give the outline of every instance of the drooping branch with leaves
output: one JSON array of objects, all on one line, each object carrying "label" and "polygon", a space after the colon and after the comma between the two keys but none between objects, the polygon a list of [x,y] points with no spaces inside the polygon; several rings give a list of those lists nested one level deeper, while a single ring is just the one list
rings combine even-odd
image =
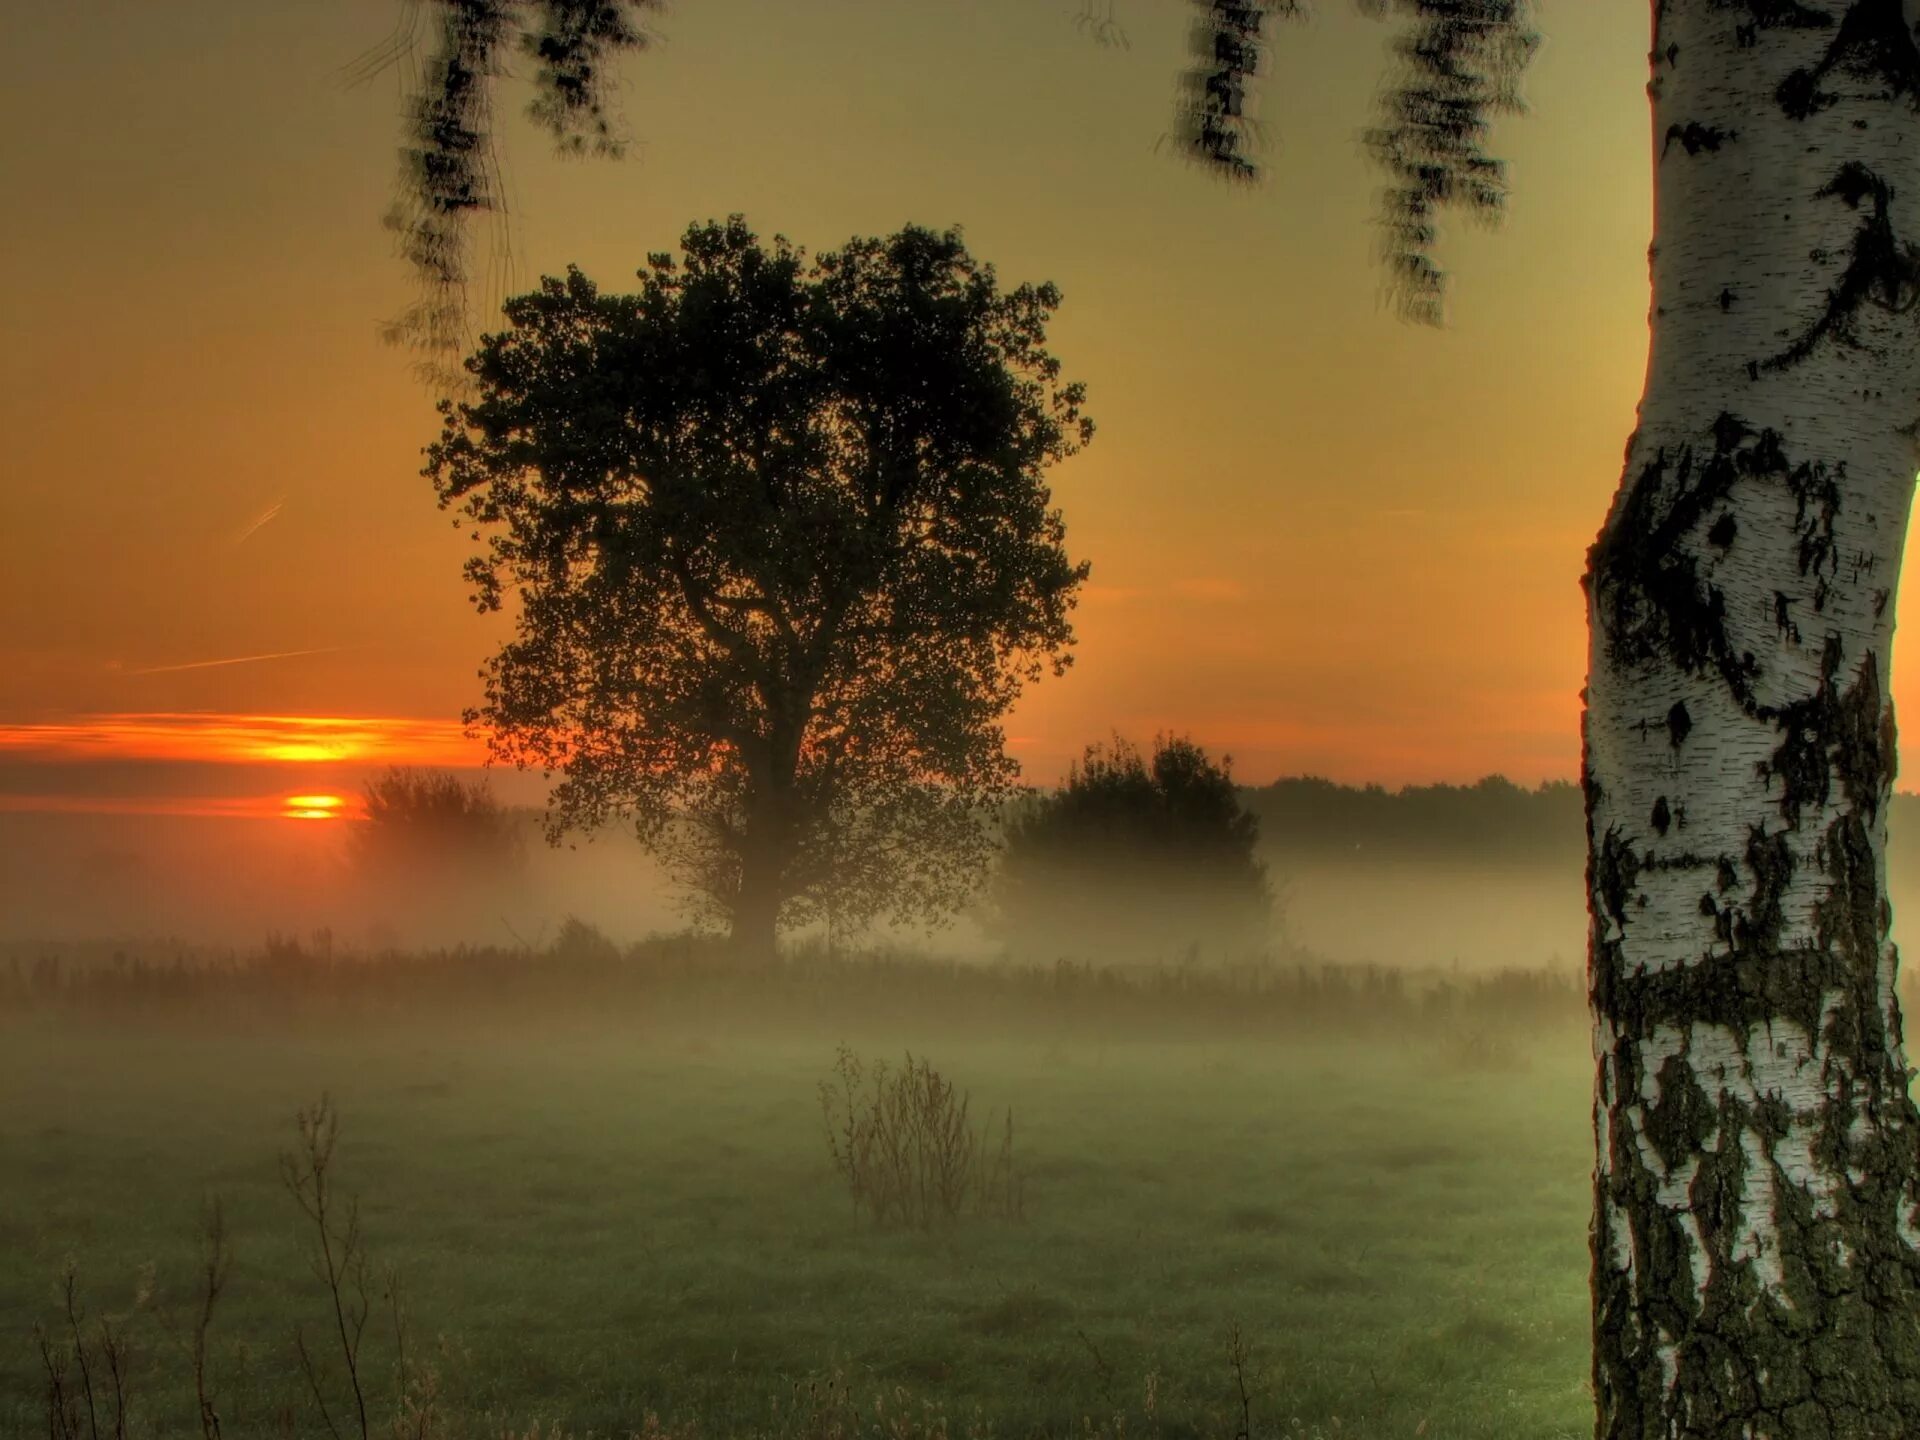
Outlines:
[{"label": "drooping branch with leaves", "polygon": [[[451,379],[438,364],[467,346],[474,220],[503,210],[494,110],[494,82],[509,76],[515,56],[531,62],[534,94],[526,113],[553,137],[562,155],[619,156],[625,139],[607,100],[611,65],[620,54],[645,48],[650,37],[641,20],[662,8],[663,0],[407,0],[408,10],[391,39],[362,57],[352,72],[361,79],[394,65],[405,68],[410,81],[399,193],[386,221],[420,286],[420,298],[390,327],[389,338],[422,350],[434,379]],[[433,43],[423,62],[417,59],[422,29],[431,30]],[[431,10],[431,23],[422,26],[422,8]]]},{"label": "drooping branch with leaves", "polygon": [[[464,383],[452,359],[469,346],[475,227],[481,216],[505,224],[494,103],[495,83],[511,76],[515,57],[531,63],[529,116],[553,137],[562,155],[620,157],[627,141],[609,100],[616,61],[651,44],[647,19],[664,11],[664,0],[405,0],[407,10],[392,37],[363,56],[352,71],[359,79],[397,65],[410,76],[399,193],[386,221],[419,285],[419,298],[388,330],[389,338],[422,351],[424,374],[445,391]],[[1406,318],[1437,325],[1443,317],[1445,277],[1435,258],[1441,212],[1454,207],[1482,220],[1496,219],[1506,204],[1505,166],[1486,149],[1493,118],[1523,111],[1518,82],[1539,41],[1531,26],[1531,0],[1354,0],[1362,12],[1405,25],[1395,44],[1398,68],[1382,95],[1380,121],[1365,135],[1368,153],[1390,177],[1382,196],[1379,248],[1392,301]],[[1193,9],[1189,64],[1180,77],[1175,117],[1176,151],[1226,180],[1250,183],[1263,177],[1254,93],[1278,24],[1306,16],[1305,0],[1183,0]],[[1074,25],[1103,46],[1127,43],[1115,0],[1076,14]],[[432,33],[432,47],[420,61],[423,31]]]},{"label": "drooping branch with leaves", "polygon": [[[1361,12],[1403,24],[1393,46],[1397,65],[1379,100],[1379,121],[1365,133],[1367,154],[1389,177],[1381,199],[1379,251],[1391,300],[1405,318],[1437,326],[1444,317],[1445,277],[1435,258],[1441,212],[1453,207],[1481,220],[1494,220],[1505,210],[1505,166],[1487,148],[1492,122],[1499,115],[1524,113],[1518,82],[1540,41],[1531,26],[1531,0],[1356,0]],[[1253,117],[1252,82],[1264,70],[1276,23],[1304,18],[1307,8],[1300,0],[1189,0],[1196,13],[1191,30],[1192,61],[1182,80],[1175,118],[1182,152],[1229,182],[1255,181],[1264,173],[1256,156],[1262,129]]]},{"label": "drooping branch with leaves", "polygon": [[1518,83],[1540,40],[1529,24],[1529,0],[1367,0],[1367,7],[1384,14],[1397,9],[1408,19],[1395,45],[1399,68],[1382,101],[1380,123],[1366,133],[1371,156],[1390,178],[1382,197],[1380,252],[1392,300],[1405,318],[1436,325],[1444,319],[1445,277],[1435,259],[1440,212],[1451,207],[1486,222],[1503,214],[1507,195],[1505,165],[1486,148],[1494,116],[1525,112]]}]

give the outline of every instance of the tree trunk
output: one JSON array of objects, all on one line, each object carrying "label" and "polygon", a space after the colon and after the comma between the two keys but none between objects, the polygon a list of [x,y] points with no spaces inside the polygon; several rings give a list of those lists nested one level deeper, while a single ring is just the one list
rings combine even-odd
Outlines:
[{"label": "tree trunk", "polygon": [[794,782],[798,760],[800,727],[790,722],[776,725],[761,763],[751,773],[739,854],[740,880],[731,918],[730,945],[739,957],[752,963],[771,966],[777,959],[778,916],[790,894],[790,869],[794,856]]},{"label": "tree trunk", "polygon": [[729,942],[737,957],[757,965],[771,965],[777,956],[777,924],[781,901],[778,871],[756,852],[743,857],[742,881],[732,913]]},{"label": "tree trunk", "polygon": [[1918,0],[1653,0],[1655,202],[1650,359],[1637,430],[1586,577],[1592,645],[1584,726],[1597,1159],[1592,1249],[1597,1434],[1607,1440],[1653,1437],[1890,1437],[1920,1435],[1920,1119],[1908,1094],[1882,858],[1895,758],[1888,678],[1895,590],[1915,472],[1920,395],[1920,122]]}]

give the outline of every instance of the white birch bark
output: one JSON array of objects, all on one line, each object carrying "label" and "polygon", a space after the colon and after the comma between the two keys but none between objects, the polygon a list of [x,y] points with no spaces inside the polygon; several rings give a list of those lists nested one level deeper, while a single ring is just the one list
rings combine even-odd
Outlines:
[{"label": "white birch bark", "polygon": [[1920,1436],[1920,1123],[1908,1095],[1884,882],[1885,807],[1895,763],[1888,677],[1897,575],[1920,452],[1920,249],[1920,0],[1654,0],[1651,72],[1656,199],[1649,372],[1620,487],[1587,572],[1592,642],[1585,731],[1595,1061],[1594,1380],[1602,1438]]}]

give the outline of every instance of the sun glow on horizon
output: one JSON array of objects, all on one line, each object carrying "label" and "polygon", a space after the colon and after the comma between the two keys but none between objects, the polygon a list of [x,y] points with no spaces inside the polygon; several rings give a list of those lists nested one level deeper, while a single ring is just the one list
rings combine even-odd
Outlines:
[{"label": "sun glow on horizon", "polygon": [[487,750],[457,721],[403,717],[288,716],[205,712],[77,713],[51,721],[0,725],[0,813],[33,812],[196,818],[323,820],[347,818],[352,787],[387,765],[465,771],[484,764]]},{"label": "sun glow on horizon", "polygon": [[343,797],[331,794],[305,794],[286,797],[281,813],[284,818],[300,820],[335,820],[343,817],[345,802]]}]

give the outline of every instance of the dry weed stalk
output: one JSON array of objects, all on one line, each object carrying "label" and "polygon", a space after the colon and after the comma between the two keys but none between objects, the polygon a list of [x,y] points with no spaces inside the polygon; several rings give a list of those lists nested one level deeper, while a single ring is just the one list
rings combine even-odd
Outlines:
[{"label": "dry weed stalk", "polygon": [[[314,1228],[311,1265],[327,1291],[360,1438],[370,1440],[377,1433],[392,1440],[432,1440],[442,1431],[438,1371],[409,1354],[406,1305],[399,1279],[392,1267],[381,1268],[381,1299],[394,1336],[395,1388],[391,1417],[377,1428],[368,1417],[363,1342],[372,1308],[368,1287],[369,1266],[359,1226],[357,1200],[337,1198],[332,1173],[339,1118],[325,1095],[316,1106],[297,1112],[298,1148],[281,1156],[282,1181]],[[36,1324],[34,1333],[41,1361],[49,1440],[127,1440],[133,1434],[131,1380],[135,1355],[115,1317],[103,1315],[89,1325],[78,1287],[77,1266],[69,1259],[59,1279],[64,1322],[55,1332]],[[150,1272],[144,1270],[133,1306],[148,1309],[179,1345],[190,1367],[201,1440],[222,1440],[223,1426],[210,1380],[210,1336],[213,1319],[230,1277],[232,1249],[222,1200],[209,1197],[202,1213],[200,1261],[191,1307],[183,1318],[152,1295]],[[341,1440],[341,1429],[327,1405],[324,1365],[296,1327],[293,1351],[327,1433]],[[291,1437],[298,1430],[292,1407],[283,1407],[273,1419],[276,1432]]]},{"label": "dry weed stalk", "polygon": [[[325,1093],[317,1104],[296,1112],[299,1150],[281,1155],[282,1179],[288,1191],[315,1228],[316,1244],[311,1259],[315,1274],[327,1288],[360,1438],[369,1440],[370,1432],[360,1361],[362,1342],[371,1307],[367,1290],[367,1262],[360,1236],[357,1197],[346,1197],[344,1224],[338,1221],[331,1171],[338,1130],[338,1116]],[[334,1440],[340,1440],[340,1431],[328,1409],[318,1361],[307,1346],[303,1330],[296,1328],[294,1338],[296,1357],[324,1424]]]},{"label": "dry weed stalk", "polygon": [[1227,1337],[1227,1358],[1235,1382],[1240,1410],[1240,1425],[1233,1440],[1251,1440],[1250,1395],[1247,1383],[1247,1371],[1249,1351],[1238,1319],[1229,1322]]},{"label": "dry weed stalk", "polygon": [[226,1285],[231,1259],[222,1202],[217,1195],[207,1201],[203,1214],[202,1248],[196,1312],[188,1345],[194,1380],[197,1409],[203,1440],[221,1440],[221,1423],[214,1405],[207,1378],[207,1340],[215,1308]]},{"label": "dry weed stalk", "polygon": [[[85,1331],[85,1310],[79,1298],[76,1263],[70,1259],[63,1268],[60,1286],[67,1336],[59,1341],[43,1326],[35,1325],[35,1337],[45,1375],[44,1389],[50,1440],[127,1440],[129,1429],[131,1348],[108,1315],[99,1317],[92,1340]],[[112,1414],[103,1426],[101,1409],[103,1400],[111,1400]],[[96,1394],[95,1368],[103,1369],[103,1394]],[[74,1371],[78,1378],[78,1390],[74,1389]]]}]

